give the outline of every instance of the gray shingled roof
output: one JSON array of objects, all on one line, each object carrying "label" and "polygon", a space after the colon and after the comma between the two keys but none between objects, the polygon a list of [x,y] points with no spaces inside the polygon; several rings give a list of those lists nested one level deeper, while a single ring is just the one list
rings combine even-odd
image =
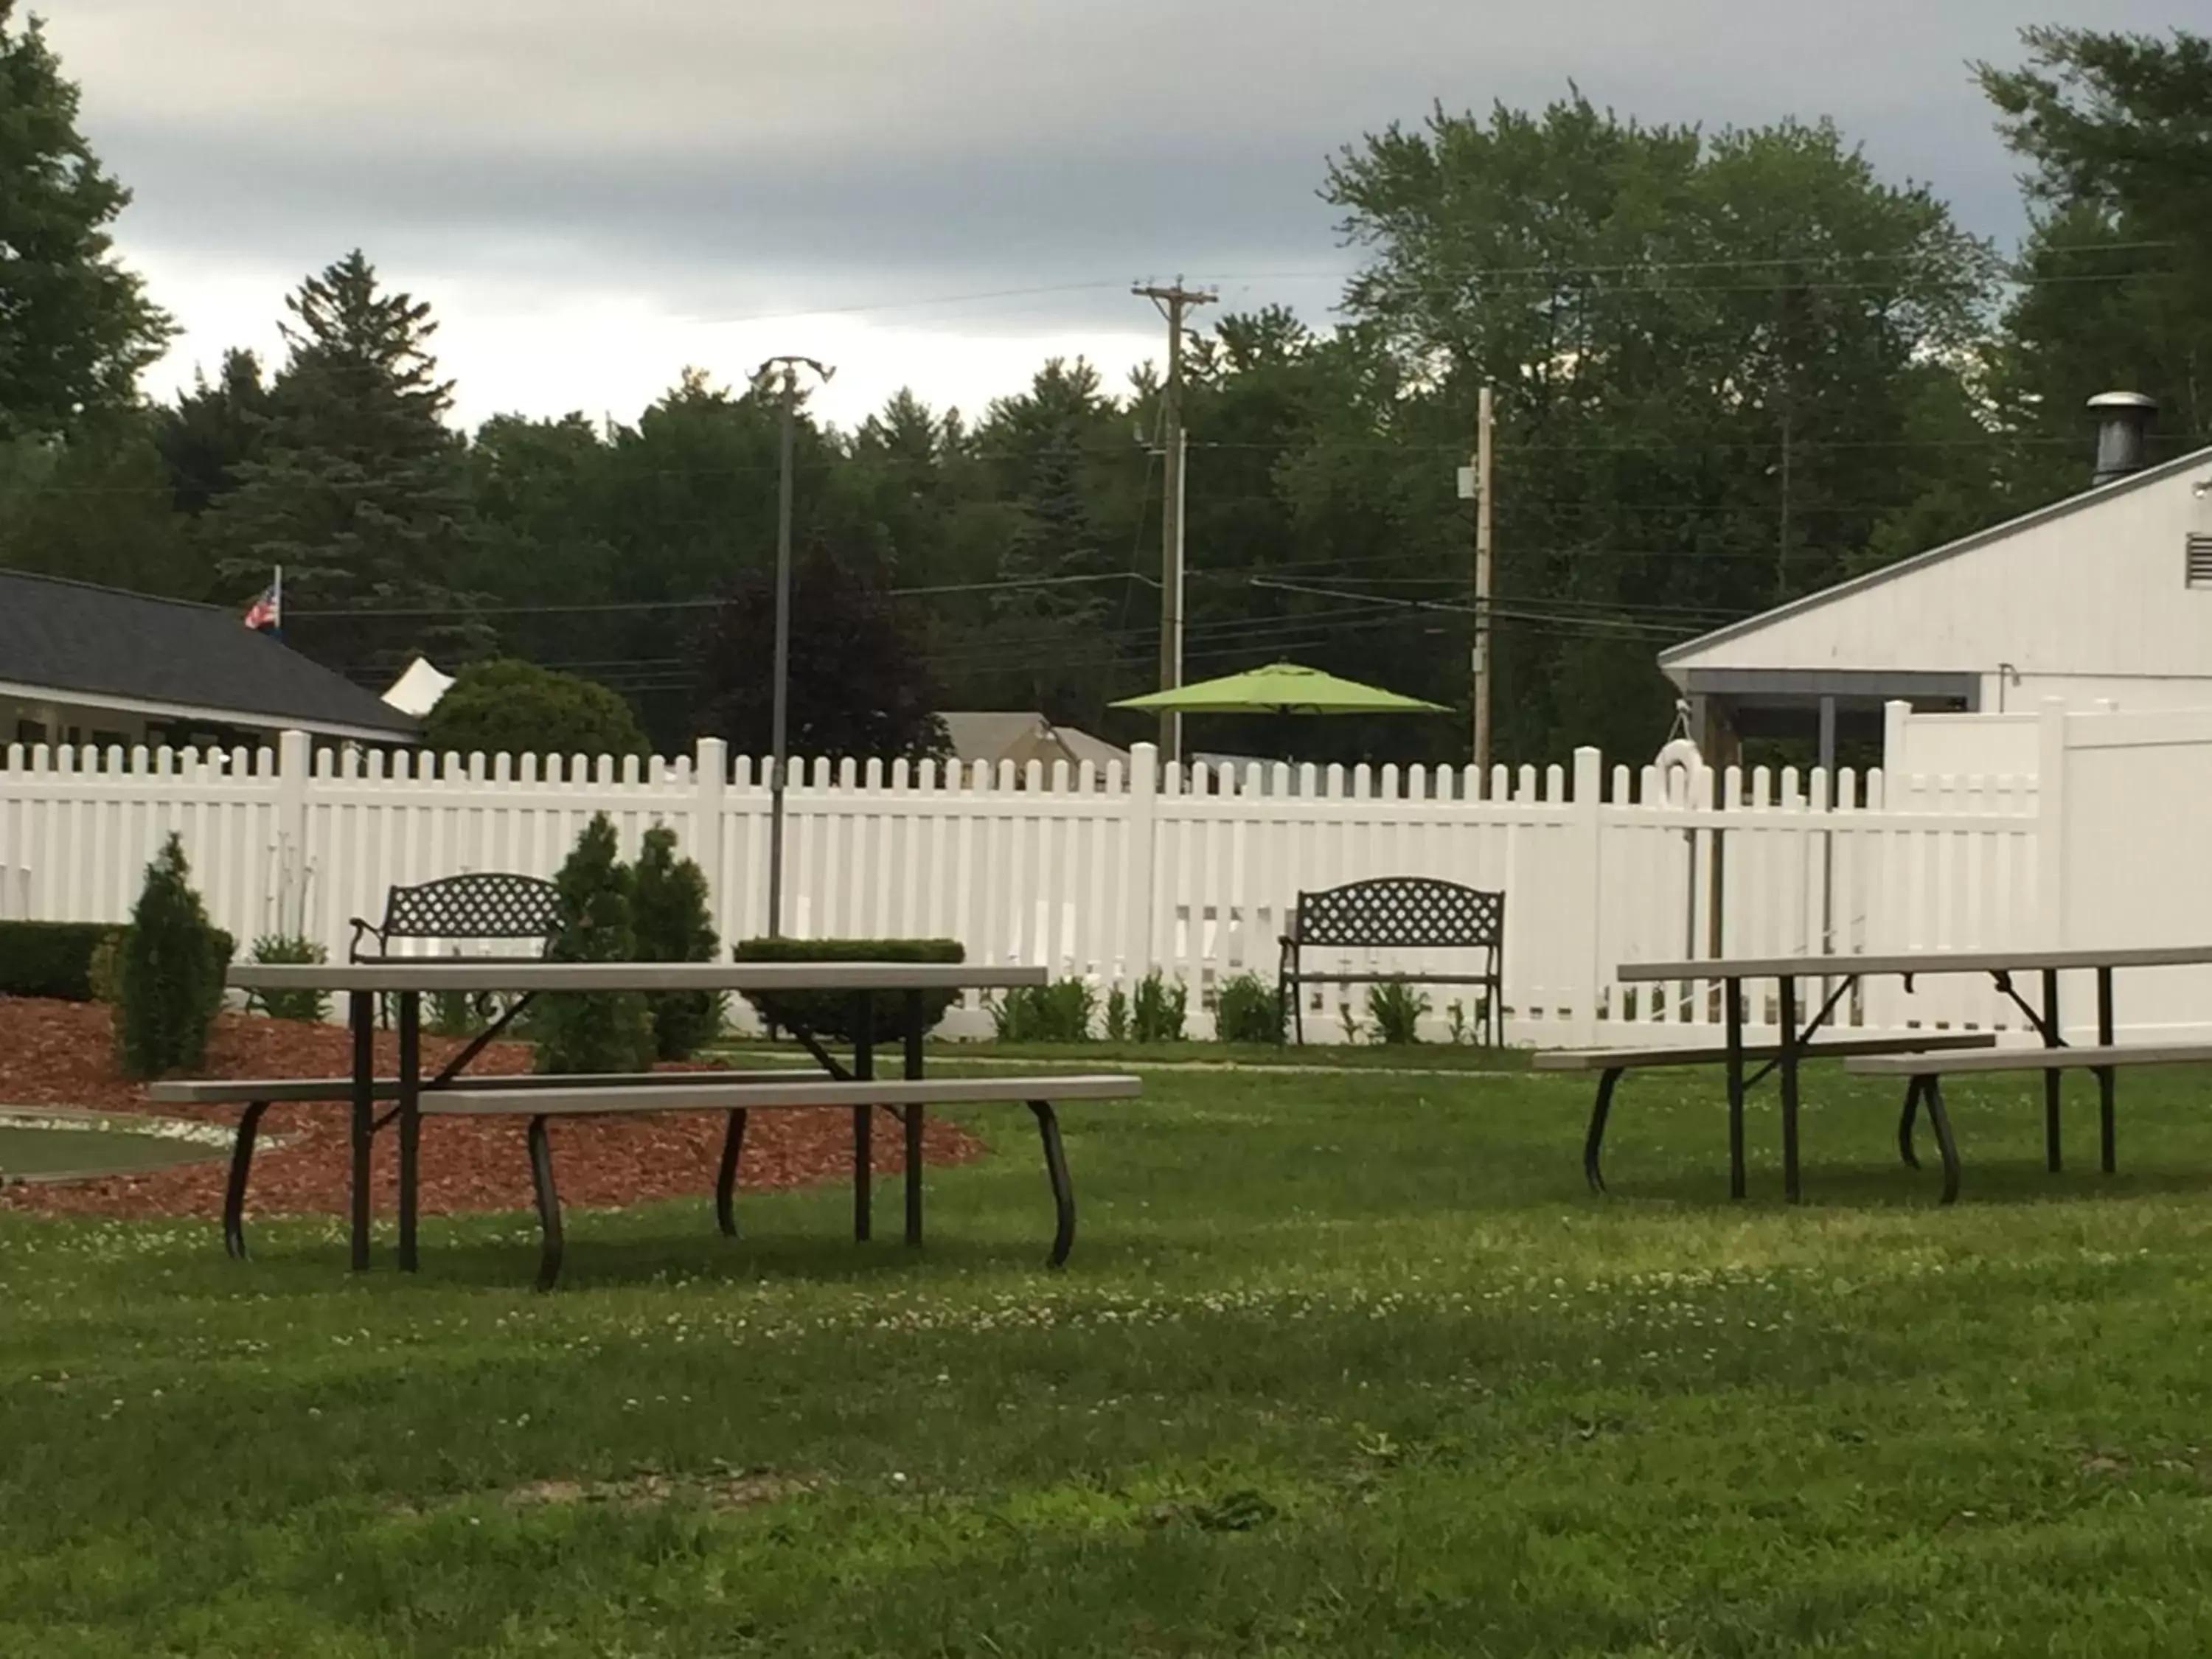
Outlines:
[{"label": "gray shingled roof", "polygon": [[143,595],[19,571],[0,570],[0,682],[52,691],[190,708],[238,716],[241,724],[296,723],[309,728],[342,727],[390,733],[400,740],[416,735],[418,724],[372,694],[275,641],[247,631],[237,611]]}]

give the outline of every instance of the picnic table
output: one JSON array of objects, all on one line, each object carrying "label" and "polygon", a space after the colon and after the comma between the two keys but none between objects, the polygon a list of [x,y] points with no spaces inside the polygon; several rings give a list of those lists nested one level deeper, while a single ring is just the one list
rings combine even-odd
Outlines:
[{"label": "picnic table", "polygon": [[[1064,1257],[1073,1231],[1073,1203],[1050,1099],[1134,1094],[1133,1079],[998,1079],[956,1082],[925,1080],[925,998],[932,992],[1010,989],[1048,983],[1042,967],[912,962],[582,963],[428,957],[359,963],[235,965],[228,975],[231,987],[250,992],[316,991],[346,998],[353,1066],[341,1091],[350,1105],[349,1238],[354,1268],[369,1266],[374,1137],[388,1124],[398,1130],[399,1267],[417,1267],[417,1192],[421,1121],[425,1115],[512,1115],[531,1118],[530,1152],[547,1245],[542,1285],[558,1270],[561,1225],[544,1138],[547,1117],[670,1109],[719,1109],[731,1114],[716,1200],[725,1232],[747,1107],[848,1106],[853,1109],[855,1237],[869,1237],[872,1114],[883,1106],[904,1114],[909,1242],[920,1243],[922,1116],[926,1104],[957,1098],[1022,1098],[1038,1115],[1060,1222],[1054,1261]],[[624,992],[842,993],[852,998],[853,1048],[849,1066],[807,1031],[789,1032],[821,1068],[812,1078],[785,1072],[656,1073],[611,1078],[471,1079],[465,1070],[538,994]],[[490,1024],[435,1072],[425,1077],[421,1045],[422,999],[441,994],[501,994],[514,999]],[[380,1079],[374,1063],[378,1006],[386,999],[396,1004],[397,1076]],[[903,1053],[900,1082],[876,1079],[878,1037],[896,1036]],[[896,1034],[875,1031],[875,1000],[884,993],[897,994],[904,1013]],[[173,1085],[179,1098],[200,1099],[214,1086],[242,1101],[246,1085]]]},{"label": "picnic table", "polygon": [[[1773,981],[1777,985],[1778,1037],[1770,1062],[1779,1080],[1785,1194],[1791,1203],[1802,1200],[1799,1158],[1800,1066],[1818,1050],[1814,1040],[1861,979],[1899,976],[1909,994],[1917,977],[1938,975],[1986,975],[2021,1011],[2046,1050],[2065,1049],[2059,994],[2061,973],[2087,971],[2095,975],[2099,1059],[2105,1063],[2088,1066],[2100,1082],[2103,1166],[2110,1173],[2115,1158],[2115,1066],[2125,1062],[2114,1052],[2114,975],[2121,969],[2212,965],[2212,945],[2124,948],[1923,951],[1848,955],[1748,957],[1621,964],[1615,975],[1621,983],[1717,982],[1722,987],[1733,1195],[1744,1196],[1743,1117],[1747,1063],[1743,988],[1747,982]],[[2060,1070],[2039,1058],[2045,1080],[2046,1157],[2051,1170],[2060,1168]],[[1804,981],[1820,981],[1828,990],[1801,1026],[1800,987]],[[1926,1094],[1917,1074],[1899,1133],[1909,1161],[1911,1114]],[[1938,1116],[1936,1126],[1945,1151],[1948,1195],[1955,1193],[1956,1162],[1946,1125]],[[2017,981],[2030,975],[2039,978],[2039,996],[2031,1003]],[[1932,1115],[1941,1113],[1940,1095],[1928,1100]]]}]

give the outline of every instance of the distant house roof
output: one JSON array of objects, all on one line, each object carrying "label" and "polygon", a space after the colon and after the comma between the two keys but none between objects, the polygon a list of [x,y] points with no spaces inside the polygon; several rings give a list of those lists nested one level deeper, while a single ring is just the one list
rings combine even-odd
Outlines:
[{"label": "distant house roof", "polygon": [[239,611],[125,592],[19,571],[0,570],[0,694],[61,700],[162,718],[269,729],[290,726],[322,734],[380,742],[405,741],[416,735],[417,721],[367,691],[271,639],[246,629]]},{"label": "distant house roof", "polygon": [[1048,770],[1054,762],[1066,760],[1072,770],[1088,759],[1103,773],[1109,763],[1118,761],[1126,768],[1131,759],[1127,752],[1075,727],[1055,726],[1036,711],[965,711],[942,713],[956,758],[968,766],[981,761],[994,767],[1006,760],[1021,768],[1035,758]]}]

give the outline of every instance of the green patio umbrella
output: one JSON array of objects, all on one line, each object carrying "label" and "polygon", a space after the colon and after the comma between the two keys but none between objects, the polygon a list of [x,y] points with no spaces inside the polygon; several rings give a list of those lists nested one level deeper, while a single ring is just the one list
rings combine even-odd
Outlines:
[{"label": "green patio umbrella", "polygon": [[1221,678],[1123,700],[1111,706],[1119,708],[1182,714],[1272,714],[1279,716],[1285,758],[1291,758],[1290,729],[1297,716],[1451,713],[1447,708],[1288,662],[1282,662]]},{"label": "green patio umbrella", "polygon": [[1189,714],[1366,714],[1451,713],[1449,708],[1286,661],[1243,673],[1116,702],[1112,707],[1127,709]]}]

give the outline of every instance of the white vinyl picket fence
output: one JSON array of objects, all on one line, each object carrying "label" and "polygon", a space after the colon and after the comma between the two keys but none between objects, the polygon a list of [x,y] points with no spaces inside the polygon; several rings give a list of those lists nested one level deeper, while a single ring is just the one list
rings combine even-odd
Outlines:
[{"label": "white vinyl picket fence", "polygon": [[[1026,962],[1124,987],[1154,968],[1191,986],[1194,1035],[1208,1029],[1200,1007],[1224,978],[1249,970],[1273,981],[1285,914],[1298,892],[1378,875],[1431,875],[1505,891],[1507,1034],[1528,1044],[1711,1040],[1718,1006],[1709,987],[1620,988],[1612,969],[1623,961],[1731,954],[2021,945],[2041,940],[2063,875],[2046,869],[2051,791],[2027,782],[1866,776],[1612,769],[1585,750],[1568,767],[1499,769],[1487,780],[1415,768],[1303,769],[1247,777],[1160,767],[1150,745],[1139,745],[1129,772],[844,763],[800,769],[787,797],[786,930],[799,936],[944,936],[961,940],[973,960]],[[273,750],[196,753],[8,750],[0,778],[0,915],[114,921],[128,916],[145,863],[167,833],[179,832],[215,921],[244,941],[270,933],[306,934],[342,957],[354,915],[380,915],[387,887],[471,870],[553,873],[591,814],[611,813],[630,848],[655,821],[669,823],[708,875],[717,927],[726,941],[765,933],[769,803],[762,767],[706,740],[693,757],[651,762],[495,760],[320,750],[290,733]],[[1859,1028],[2018,1024],[2002,999],[1981,986],[1930,981],[1909,998],[1893,983],[1867,986],[1839,1016]],[[1372,965],[1430,973],[1466,963],[1449,953],[1401,952]],[[1322,1039],[1339,1030],[1334,991],[1307,1026]],[[1453,992],[1437,988],[1431,1024],[1441,1035]]]}]

